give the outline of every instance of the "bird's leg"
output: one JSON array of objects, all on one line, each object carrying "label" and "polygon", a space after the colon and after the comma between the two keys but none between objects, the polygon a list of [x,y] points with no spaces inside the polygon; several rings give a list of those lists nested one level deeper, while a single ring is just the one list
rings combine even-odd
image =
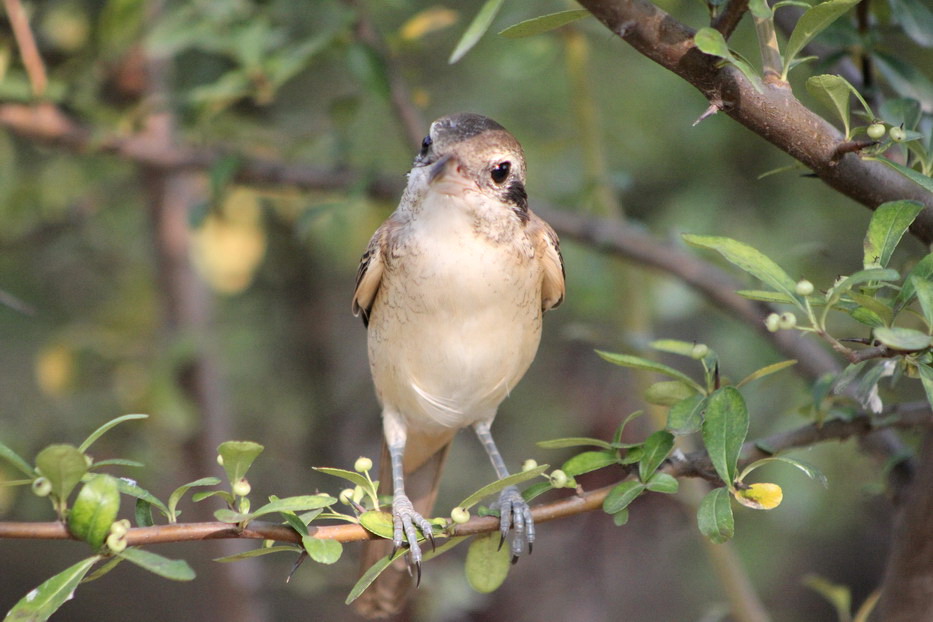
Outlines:
[{"label": "bird's leg", "polygon": [[[511,541],[512,562],[517,561],[518,557],[523,554],[526,542],[530,555],[535,537],[534,524],[529,507],[515,486],[507,486],[500,494],[499,500],[492,507],[500,511],[500,532],[501,536],[500,547],[511,530],[514,532]],[[487,453],[500,480],[507,477],[509,473],[490,433],[490,422],[481,422],[474,425],[475,432]]]},{"label": "bird's leg", "polygon": [[431,543],[433,548],[435,542],[433,536],[431,523],[415,510],[411,501],[405,493],[404,480],[403,459],[407,434],[397,417],[386,415],[384,422],[385,433],[388,446],[392,470],[393,492],[392,512],[393,524],[393,553],[402,547],[406,539],[410,550],[409,569],[414,569],[417,584],[420,584],[422,554],[418,541],[416,526]]}]

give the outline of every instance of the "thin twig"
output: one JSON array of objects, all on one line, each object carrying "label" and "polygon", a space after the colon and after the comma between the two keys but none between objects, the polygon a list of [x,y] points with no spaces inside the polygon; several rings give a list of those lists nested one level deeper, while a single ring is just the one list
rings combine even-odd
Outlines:
[{"label": "thin twig", "polygon": [[740,22],[742,18],[747,11],[748,5],[748,0],[731,0],[723,11],[712,20],[711,26],[722,34],[727,41]]},{"label": "thin twig", "polygon": [[28,75],[34,97],[39,100],[44,96],[47,88],[47,77],[44,64],[36,44],[35,39],[29,24],[27,15],[20,0],[4,0],[4,4],[24,66]]}]

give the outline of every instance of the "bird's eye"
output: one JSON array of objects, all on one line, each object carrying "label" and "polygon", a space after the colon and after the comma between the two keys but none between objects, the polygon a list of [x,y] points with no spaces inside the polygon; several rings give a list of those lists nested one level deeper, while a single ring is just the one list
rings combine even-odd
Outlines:
[{"label": "bird's eye", "polygon": [[430,136],[427,136],[423,139],[420,152],[418,157],[425,157],[429,149],[433,142]]},{"label": "bird's eye", "polygon": [[497,184],[502,184],[507,179],[510,172],[511,165],[509,161],[505,161],[497,164],[491,170],[491,179]]}]

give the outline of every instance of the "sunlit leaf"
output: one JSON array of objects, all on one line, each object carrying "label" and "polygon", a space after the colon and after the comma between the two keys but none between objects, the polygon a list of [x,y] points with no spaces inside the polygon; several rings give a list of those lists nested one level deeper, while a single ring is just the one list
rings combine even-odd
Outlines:
[{"label": "sunlit leaf", "polygon": [[420,39],[426,35],[446,28],[457,22],[459,16],[456,10],[436,5],[418,12],[406,21],[399,30],[400,37],[406,41],[414,41]]},{"label": "sunlit leaf", "polygon": [[776,508],[781,502],[783,498],[783,493],[781,487],[776,484],[770,483],[755,483],[744,489],[735,490],[733,495],[738,502],[747,507],[760,510],[768,510]]},{"label": "sunlit leaf", "polygon": [[469,50],[476,45],[489,28],[501,8],[505,0],[487,0],[478,12],[456,45],[448,61],[451,64],[458,62]]},{"label": "sunlit leaf", "polygon": [[865,268],[885,268],[902,237],[924,206],[916,201],[901,200],[884,203],[876,208],[873,214],[863,243],[864,251],[863,263]]},{"label": "sunlit leaf", "polygon": [[728,489],[721,487],[709,492],[702,500],[698,509],[697,516],[698,527],[701,533],[715,543],[723,543],[731,539],[734,534],[734,521]]},{"label": "sunlit leaf", "polygon": [[475,538],[470,544],[467,554],[465,566],[466,577],[471,587],[479,593],[491,593],[500,587],[507,577],[511,564],[511,553],[508,546],[499,547],[499,533],[489,533]]},{"label": "sunlit leaf", "polygon": [[574,9],[553,13],[522,21],[499,32],[499,35],[509,38],[519,38],[533,36],[556,29],[590,15],[590,11],[583,9]]}]

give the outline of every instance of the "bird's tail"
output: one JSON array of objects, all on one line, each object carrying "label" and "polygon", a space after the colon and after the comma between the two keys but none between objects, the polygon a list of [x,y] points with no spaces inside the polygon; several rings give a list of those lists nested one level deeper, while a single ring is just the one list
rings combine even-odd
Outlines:
[{"label": "bird's tail", "polygon": [[[414,585],[414,579],[408,570],[407,561],[403,556],[382,572],[379,576],[353,604],[356,611],[367,618],[386,618],[401,612]],[[437,496],[440,477],[450,446],[448,442],[411,473],[405,473],[405,489],[416,511],[426,517],[430,516]],[[380,539],[364,543],[361,558],[361,574],[382,558],[392,553],[393,544],[390,540]],[[379,495],[388,495],[392,493],[391,465],[387,445],[383,442],[380,466]]]}]

